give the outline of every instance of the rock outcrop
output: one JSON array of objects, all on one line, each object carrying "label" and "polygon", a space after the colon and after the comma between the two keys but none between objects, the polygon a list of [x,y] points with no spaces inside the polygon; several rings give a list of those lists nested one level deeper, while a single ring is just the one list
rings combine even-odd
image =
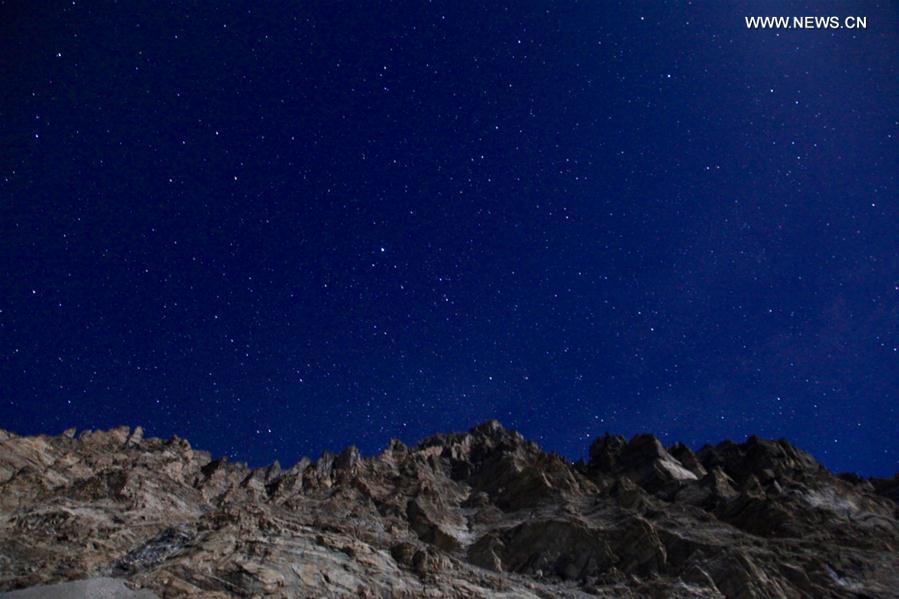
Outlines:
[{"label": "rock outcrop", "polygon": [[174,597],[690,597],[694,598],[899,597],[899,527],[896,480],[831,474],[807,454],[782,441],[726,442],[694,452],[682,444],[667,448],[651,435],[599,437],[591,446],[588,461],[572,464],[491,421],[464,433],[436,435],[410,448],[395,440],[378,456],[364,457],[354,448],[292,465],[252,469],[193,449],[185,440],[147,438],[139,427],[26,438],[0,431],[0,591],[90,579],[73,587],[125,583],[145,596]]}]

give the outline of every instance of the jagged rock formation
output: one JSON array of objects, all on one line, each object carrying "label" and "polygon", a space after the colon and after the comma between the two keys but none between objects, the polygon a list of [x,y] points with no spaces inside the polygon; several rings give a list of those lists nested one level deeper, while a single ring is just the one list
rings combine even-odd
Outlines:
[{"label": "jagged rock formation", "polygon": [[0,432],[0,591],[91,577],[115,577],[164,597],[709,597],[895,597],[899,591],[899,521],[895,502],[899,480],[835,476],[788,443],[751,438],[740,444],[726,442],[694,452],[680,444],[667,449],[649,434],[630,439],[606,435],[592,443],[588,461],[572,464],[490,421],[462,434],[437,435],[409,448],[396,440],[378,456],[364,459],[354,447],[282,470],[278,464],[254,470],[193,449],[184,439],[145,439],[139,427],[28,438]]}]

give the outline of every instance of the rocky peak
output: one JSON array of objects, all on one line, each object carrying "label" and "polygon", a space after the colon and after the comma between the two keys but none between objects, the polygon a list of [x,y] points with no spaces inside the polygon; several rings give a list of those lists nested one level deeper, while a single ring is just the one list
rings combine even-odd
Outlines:
[{"label": "rocky peak", "polygon": [[678,462],[698,477],[704,476],[707,472],[705,468],[694,453],[687,446],[682,443],[675,443],[668,451]]},{"label": "rocky peak", "polygon": [[474,451],[481,455],[489,454],[496,451],[510,453],[530,444],[518,433],[507,429],[497,420],[489,420],[478,425],[463,433],[440,434],[429,437],[422,441],[415,447],[419,450],[425,450],[436,447],[441,448],[448,454],[460,451],[467,454]]},{"label": "rocky peak", "polygon": [[[636,435],[626,443],[623,437],[606,434],[594,441],[589,451],[590,459],[587,465],[587,473],[593,480],[598,482],[607,476],[628,477],[650,492],[657,492],[666,488],[665,496],[675,492],[680,482],[695,480],[699,477],[697,473],[686,467],[679,460],[666,450],[657,438],[648,434]],[[680,450],[681,455],[692,456]]]},{"label": "rocky peak", "polygon": [[777,477],[813,476],[820,471],[820,467],[810,455],[794,447],[785,440],[772,441],[762,439],[756,436],[751,436],[743,443],[738,444],[730,441],[725,441],[715,446],[704,446],[698,453],[697,457],[707,470],[718,466],[731,477],[741,483],[752,475],[761,480],[770,480]]},{"label": "rocky peak", "polygon": [[589,460],[588,467],[592,470],[602,472],[612,472],[616,470],[620,456],[626,447],[627,443],[624,437],[619,435],[612,435],[606,433],[594,440],[589,449]]}]

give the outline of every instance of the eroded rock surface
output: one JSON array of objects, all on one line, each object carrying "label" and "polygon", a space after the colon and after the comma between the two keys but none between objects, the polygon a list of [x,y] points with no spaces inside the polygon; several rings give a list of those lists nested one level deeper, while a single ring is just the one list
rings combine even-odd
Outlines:
[{"label": "eroded rock surface", "polygon": [[571,464],[491,421],[464,433],[436,435],[410,448],[395,440],[379,455],[364,459],[355,448],[292,465],[250,469],[193,449],[185,440],[145,438],[140,427],[26,438],[0,431],[0,590],[6,591],[87,578],[111,577],[164,597],[700,597],[704,598],[899,597],[899,532],[895,479],[867,479],[853,475],[835,476],[787,442],[751,438],[741,444],[726,442],[694,452],[680,444],[667,448],[651,435],[599,437],[591,446],[588,461]]}]

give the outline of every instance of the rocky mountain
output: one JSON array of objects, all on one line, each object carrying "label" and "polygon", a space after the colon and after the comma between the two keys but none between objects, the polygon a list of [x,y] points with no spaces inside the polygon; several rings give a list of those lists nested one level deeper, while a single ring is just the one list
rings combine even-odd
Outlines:
[{"label": "rocky mountain", "polygon": [[834,475],[789,443],[756,438],[704,447],[695,453],[682,444],[666,448],[653,436],[603,436],[592,442],[588,460],[573,464],[491,421],[463,433],[436,435],[410,448],[395,440],[379,455],[364,459],[354,447],[282,469],[277,463],[256,470],[194,449],[183,439],[144,438],[140,427],[29,437],[0,431],[0,590],[8,591],[80,579],[79,584],[33,589],[8,596],[78,596],[84,586],[119,585],[118,595],[150,596],[167,597],[747,597],[899,597],[899,479],[868,479],[853,475]]}]

